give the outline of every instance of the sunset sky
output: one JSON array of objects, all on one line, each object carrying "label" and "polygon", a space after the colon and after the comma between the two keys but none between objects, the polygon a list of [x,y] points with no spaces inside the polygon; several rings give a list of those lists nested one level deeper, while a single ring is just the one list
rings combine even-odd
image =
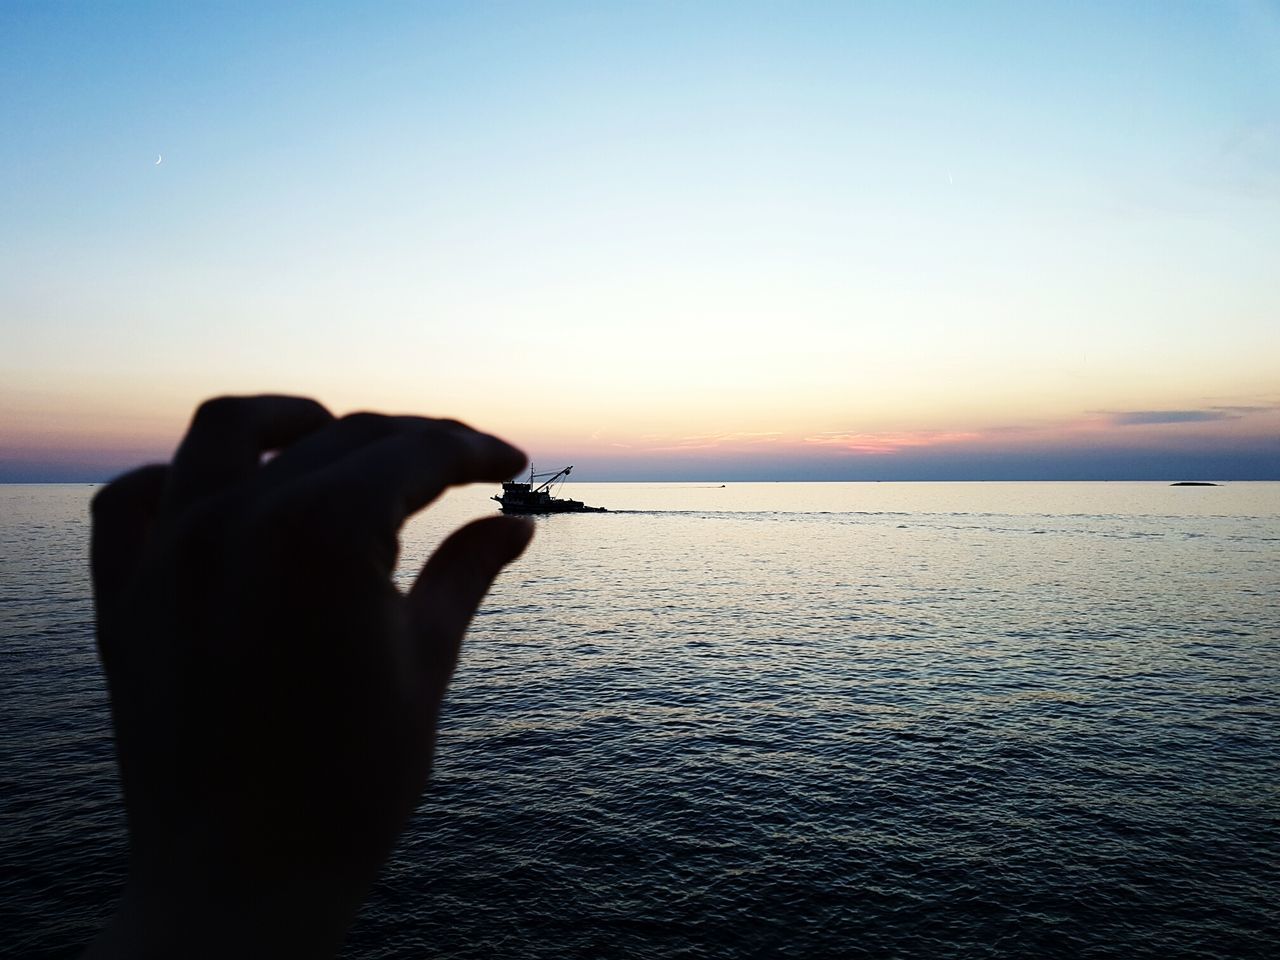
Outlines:
[{"label": "sunset sky", "polygon": [[592,3],[134,4],[4,3],[0,14],[0,480],[101,480],[137,462],[168,457],[195,403],[210,394],[272,391],[312,394],[338,412],[364,408],[455,416],[508,437],[548,467],[574,462],[582,479],[1280,479],[1280,3],[1265,0],[1147,3]]}]

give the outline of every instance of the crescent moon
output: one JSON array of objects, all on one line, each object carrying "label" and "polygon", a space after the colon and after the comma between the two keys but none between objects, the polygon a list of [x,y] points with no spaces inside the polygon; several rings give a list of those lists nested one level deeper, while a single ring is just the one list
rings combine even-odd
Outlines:
[{"label": "crescent moon", "polygon": [[154,164],[155,165],[159,165],[161,164],[163,159],[162,155],[158,154],[157,158]]}]

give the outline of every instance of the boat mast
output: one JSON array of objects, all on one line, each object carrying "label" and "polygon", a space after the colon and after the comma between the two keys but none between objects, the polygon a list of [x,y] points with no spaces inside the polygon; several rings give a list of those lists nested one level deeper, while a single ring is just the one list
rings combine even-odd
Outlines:
[{"label": "boat mast", "polygon": [[573,468],[571,465],[555,473],[534,474],[531,467],[530,480],[531,486],[535,478],[550,477],[532,492],[536,493],[540,492],[548,488],[563,477],[567,477]]}]

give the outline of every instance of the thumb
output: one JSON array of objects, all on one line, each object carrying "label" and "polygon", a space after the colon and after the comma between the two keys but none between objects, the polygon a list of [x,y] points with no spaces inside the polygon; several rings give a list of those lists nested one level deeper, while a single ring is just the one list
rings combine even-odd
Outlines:
[{"label": "thumb", "polygon": [[411,618],[418,628],[422,661],[429,681],[442,695],[455,666],[465,631],[493,581],[503,568],[520,556],[532,538],[534,528],[530,521],[508,517],[492,517],[475,521],[456,531],[442,543],[428,560],[407,596]]}]

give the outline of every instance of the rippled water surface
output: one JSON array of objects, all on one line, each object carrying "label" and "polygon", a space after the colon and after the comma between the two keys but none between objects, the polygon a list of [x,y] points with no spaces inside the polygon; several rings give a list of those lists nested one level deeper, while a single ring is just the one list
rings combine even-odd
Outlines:
[{"label": "rippled water surface", "polygon": [[[1273,957],[1280,942],[1280,483],[1175,489],[1162,484],[885,484],[575,485],[572,495],[613,513],[540,518],[534,547],[497,584],[474,627],[448,704],[433,786],[351,936],[346,957]],[[0,955],[69,956],[109,910],[124,848],[103,688],[94,657],[85,561],[89,486],[0,487],[0,639],[3,727],[0,731]],[[404,577],[450,527],[493,506],[481,488],[455,492],[406,531]]]}]

